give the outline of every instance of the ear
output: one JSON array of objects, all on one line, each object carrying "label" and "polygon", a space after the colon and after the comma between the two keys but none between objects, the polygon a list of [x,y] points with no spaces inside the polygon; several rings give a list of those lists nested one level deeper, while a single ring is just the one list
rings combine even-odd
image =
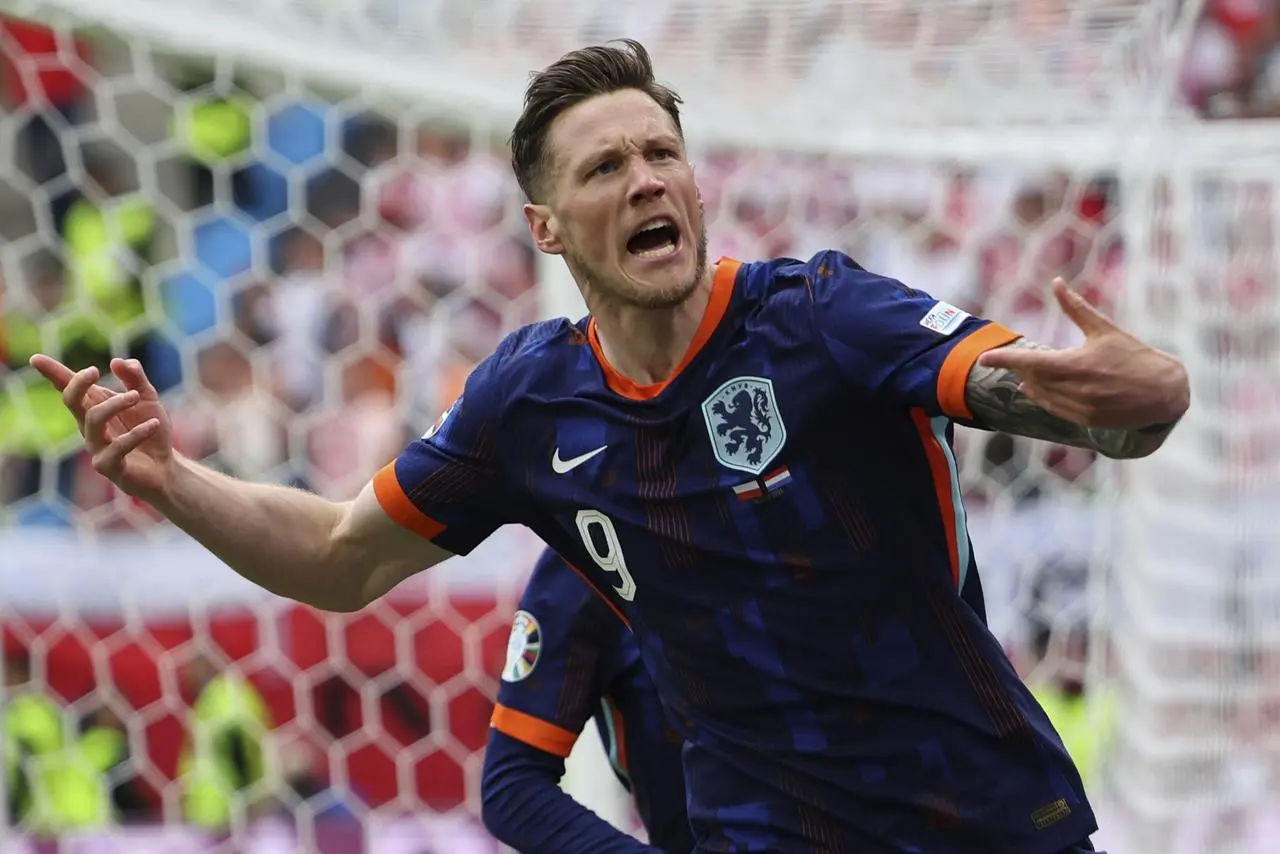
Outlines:
[{"label": "ear", "polygon": [[553,255],[560,255],[564,253],[564,248],[557,233],[557,224],[548,205],[528,203],[523,206],[523,213],[529,228],[531,236],[537,248],[543,253]]}]

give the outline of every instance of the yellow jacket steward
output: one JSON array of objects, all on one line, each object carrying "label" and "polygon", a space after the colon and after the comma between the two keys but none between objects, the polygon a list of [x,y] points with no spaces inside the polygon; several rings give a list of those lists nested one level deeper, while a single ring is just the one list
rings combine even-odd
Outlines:
[{"label": "yellow jacket steward", "polygon": [[246,806],[259,797],[269,794],[263,785],[267,777],[265,742],[273,724],[267,705],[258,691],[247,680],[223,674],[211,681],[200,694],[191,712],[188,739],[180,756],[178,769],[183,788],[183,811],[187,821],[205,828],[222,828],[229,824],[237,801],[244,801]]}]

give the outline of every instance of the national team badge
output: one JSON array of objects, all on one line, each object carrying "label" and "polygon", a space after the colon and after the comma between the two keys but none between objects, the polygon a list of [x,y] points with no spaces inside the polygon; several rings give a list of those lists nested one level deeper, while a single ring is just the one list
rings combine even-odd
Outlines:
[{"label": "national team badge", "polygon": [[502,680],[509,682],[517,682],[529,676],[533,671],[538,661],[541,643],[541,635],[539,623],[535,617],[526,611],[516,611],[508,641],[506,662],[501,675]]},{"label": "national team badge", "polygon": [[702,411],[716,459],[724,466],[757,476],[761,475],[786,444],[786,429],[779,412],[772,382],[768,379],[757,377],[739,377],[723,384],[702,403]]}]

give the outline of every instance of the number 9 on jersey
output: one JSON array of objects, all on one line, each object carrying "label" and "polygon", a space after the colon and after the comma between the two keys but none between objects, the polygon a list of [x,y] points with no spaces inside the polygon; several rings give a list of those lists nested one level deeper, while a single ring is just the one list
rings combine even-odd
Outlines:
[{"label": "number 9 on jersey", "polygon": [[635,582],[627,567],[618,536],[612,520],[600,511],[583,509],[577,512],[576,523],[585,548],[596,564],[604,571],[618,575],[618,583],[613,588],[624,601],[633,601],[636,590]]}]

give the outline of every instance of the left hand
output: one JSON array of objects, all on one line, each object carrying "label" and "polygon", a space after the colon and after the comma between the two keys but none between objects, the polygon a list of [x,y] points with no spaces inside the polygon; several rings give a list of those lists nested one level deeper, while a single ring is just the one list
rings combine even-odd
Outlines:
[{"label": "left hand", "polygon": [[1176,357],[1147,345],[1122,329],[1079,295],[1069,290],[1061,277],[1053,282],[1054,295],[1065,313],[1086,336],[1080,347],[1058,350],[997,348],[980,356],[979,364],[1013,371],[1021,379],[1020,391],[1034,403],[1056,416],[1090,427],[1114,429],[1138,429],[1179,420],[1190,405],[1190,389],[1186,369]]}]

